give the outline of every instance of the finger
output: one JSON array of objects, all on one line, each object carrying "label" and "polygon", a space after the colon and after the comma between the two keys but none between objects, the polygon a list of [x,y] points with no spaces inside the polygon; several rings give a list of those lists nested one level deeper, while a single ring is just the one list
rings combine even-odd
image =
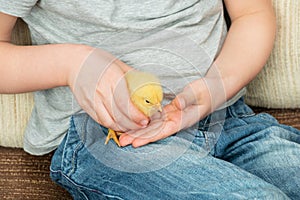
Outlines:
[{"label": "finger", "polygon": [[165,123],[163,123],[162,126],[158,127],[155,128],[146,132],[142,136],[135,138],[132,142],[132,146],[136,148],[139,147],[140,147],[153,142],[166,138],[171,135],[172,135],[178,131],[178,129],[177,125],[169,122]]},{"label": "finger", "polygon": [[118,58],[115,62],[119,67],[120,65],[120,67],[124,73],[125,74],[129,71],[134,69],[120,60]]},{"label": "finger", "polygon": [[[117,106],[112,98],[113,97],[109,95],[105,98],[103,98],[103,94],[98,91],[97,90],[97,94],[95,97],[95,107],[94,109],[96,113],[97,118],[97,122],[104,126],[108,128],[110,128],[116,131],[125,132],[131,129],[135,129],[140,128],[140,126],[134,123],[118,109],[119,107]],[[105,92],[105,94],[109,94],[108,92]],[[105,101],[102,100],[104,99]]]},{"label": "finger", "polygon": [[124,79],[124,75],[119,81],[113,93],[113,100],[115,105],[117,109],[116,110],[120,112],[119,115],[123,117],[121,118],[126,120],[124,121],[117,121],[119,122],[126,126],[130,129],[135,129],[143,127],[147,125],[149,121],[148,117],[139,110],[132,102],[130,98],[130,92],[129,92],[125,78]]},{"label": "finger", "polygon": [[209,85],[208,84],[206,79],[199,79],[195,81],[194,81],[187,85],[181,93],[179,93],[173,101],[172,104],[174,104],[178,109],[183,110],[188,107],[192,105],[204,104],[202,103],[205,102],[211,102],[211,97],[212,97]]},{"label": "finger", "polygon": [[159,134],[160,130],[161,128],[162,130],[162,125],[163,121],[160,120],[162,119],[156,119],[152,121],[151,121],[149,125],[146,127],[138,130],[134,130],[126,132],[126,133],[121,135],[120,138],[120,142],[121,146],[126,146],[130,144],[132,144],[133,140],[134,140],[137,138],[148,138],[155,137],[153,136]]},{"label": "finger", "polygon": [[[189,127],[193,125],[202,119],[210,113],[212,108],[210,102],[202,101],[204,102],[198,102],[195,104],[190,105],[186,107],[182,110],[180,110],[181,116],[180,121],[178,118],[178,124],[180,124],[180,129],[184,129]],[[179,107],[175,105],[177,103],[174,101],[169,105],[171,106],[165,107],[169,110],[175,110],[173,109]]]},{"label": "finger", "polygon": [[188,107],[183,111],[182,116],[182,121],[180,129],[184,129],[188,128],[192,126],[206,116],[207,116],[209,108],[203,105],[193,105]]},{"label": "finger", "polygon": [[165,110],[171,110],[168,112],[164,112],[162,117],[158,119],[156,119],[150,122],[150,123],[146,128],[135,131],[130,132],[124,135],[123,134],[121,139],[120,137],[121,145],[126,146],[130,144],[131,144],[135,147],[137,147],[142,146],[147,144],[167,137],[175,133],[180,130],[181,124],[181,118],[180,114],[181,115],[179,110],[175,110],[175,112],[171,105],[167,106],[166,106]]},{"label": "finger", "polygon": [[128,133],[123,133],[119,138],[120,145],[123,147],[130,145],[134,139],[135,138],[132,134]]},{"label": "finger", "polygon": [[172,102],[178,109],[183,110],[187,107],[189,106],[197,103],[197,97],[195,93],[195,92],[191,86],[191,84],[188,84],[181,93],[180,92]]},{"label": "finger", "polygon": [[[174,106],[170,105],[166,105],[164,110],[167,111],[165,115],[161,120],[162,121],[150,122],[149,126],[143,130],[138,131],[131,134],[124,135],[124,140],[121,144],[125,146],[131,144],[135,147],[139,147],[165,138],[181,130],[192,126],[209,113],[210,108],[206,106],[202,105],[195,105],[187,107],[184,111],[174,109]],[[154,126],[155,122],[159,124],[159,126]],[[161,122],[161,124],[158,123]]]},{"label": "finger", "polygon": [[[112,102],[112,110],[113,114],[112,115],[115,121],[119,126],[121,128],[125,131],[134,130],[139,129],[146,126],[148,123],[148,118],[142,114],[142,118],[143,117],[140,122],[141,123],[138,123],[132,120],[132,119],[130,116],[132,115],[133,109],[127,108],[130,106],[128,106],[130,102],[123,100],[119,103],[119,101],[114,99]],[[129,110],[124,111],[124,108],[126,108]],[[142,121],[145,117],[145,121],[143,123]],[[123,113],[126,112],[128,113]]]},{"label": "finger", "polygon": [[[151,138],[155,138],[155,135],[160,134],[158,133],[160,132],[155,129],[151,129],[148,127],[146,128],[141,130],[131,131],[121,135],[119,139],[120,141],[121,146],[126,146],[131,144],[135,147],[141,146],[150,143],[153,139]],[[144,141],[143,144],[136,146],[133,145],[134,140],[135,141],[140,141],[138,140],[142,140]]]},{"label": "finger", "polygon": [[130,123],[130,121],[125,117],[123,117],[122,112],[118,111],[117,107],[114,103],[112,95],[108,95],[111,94],[111,93],[108,88],[102,88],[96,90],[96,94],[94,98],[94,106],[93,110],[95,111],[97,118],[97,122],[106,127],[109,128],[114,129],[112,130],[123,132],[128,131],[128,128],[119,122],[125,121],[124,122]]},{"label": "finger", "polygon": [[[119,66],[113,63],[108,67],[106,68],[105,73],[101,76],[99,78],[96,90],[96,97],[93,98],[99,97],[102,101],[104,106],[105,106],[106,110],[112,119],[114,123],[120,127],[116,130],[121,130],[125,131],[129,129],[135,129],[140,128],[144,126],[148,123],[147,117],[143,115],[140,111],[136,111],[136,108],[130,104],[130,98],[128,90],[126,81],[124,77],[124,73]],[[131,113],[135,118],[131,119]],[[97,115],[102,116],[101,113]]]},{"label": "finger", "polygon": [[97,118],[96,119],[97,123],[98,123],[106,127],[116,131],[126,131],[122,129],[115,123],[115,122],[113,118],[111,116],[106,108],[102,103],[101,101],[95,101],[97,102],[97,106],[94,109],[96,113]]}]

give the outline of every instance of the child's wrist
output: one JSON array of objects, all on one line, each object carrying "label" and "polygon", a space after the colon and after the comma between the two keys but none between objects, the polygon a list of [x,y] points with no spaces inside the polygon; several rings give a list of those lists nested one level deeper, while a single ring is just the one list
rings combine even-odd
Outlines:
[{"label": "child's wrist", "polygon": [[66,85],[72,88],[73,87],[75,82],[78,74],[82,66],[86,59],[95,48],[91,47],[92,46],[83,45],[71,44],[67,44],[66,48],[68,49],[67,52],[70,52],[65,55],[69,58],[66,58],[66,62],[64,66],[64,75],[63,80],[65,84]]}]

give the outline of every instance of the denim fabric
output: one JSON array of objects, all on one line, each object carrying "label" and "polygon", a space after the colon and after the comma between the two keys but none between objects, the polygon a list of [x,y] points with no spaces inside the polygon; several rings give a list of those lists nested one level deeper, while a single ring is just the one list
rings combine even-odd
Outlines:
[{"label": "denim fabric", "polygon": [[[202,199],[300,199],[300,132],[290,127],[281,125],[272,117],[266,114],[255,115],[251,109],[241,99],[231,106],[221,111],[217,111],[218,115],[211,115],[199,122],[197,129],[186,130],[181,133],[149,145],[135,149],[130,146],[119,148],[112,142],[104,146],[107,129],[102,127],[85,114],[79,114],[72,117],[69,131],[61,144],[54,154],[51,166],[51,178],[70,192],[74,199]],[[215,118],[213,116],[225,116]]]}]

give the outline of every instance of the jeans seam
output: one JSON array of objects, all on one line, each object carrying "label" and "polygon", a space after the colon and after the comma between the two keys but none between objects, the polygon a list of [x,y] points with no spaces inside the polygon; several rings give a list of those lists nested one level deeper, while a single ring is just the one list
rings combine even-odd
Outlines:
[{"label": "jeans seam", "polygon": [[237,118],[244,118],[251,117],[257,115],[254,113],[248,113],[244,114],[241,114],[237,115]]},{"label": "jeans seam", "polygon": [[[78,135],[79,136],[83,144],[86,142],[86,135],[87,135],[85,131],[84,129],[83,131],[83,127],[86,127],[87,126],[88,118],[89,117],[85,117],[83,124],[82,129],[80,131],[81,135]],[[75,122],[74,124],[75,128],[76,128],[77,134],[78,134],[77,127],[75,126]]]},{"label": "jeans seam", "polygon": [[51,167],[50,170],[53,173],[58,173],[62,175],[68,182],[75,186],[80,193],[84,195],[84,197],[88,200],[88,197],[84,194],[86,193],[82,192],[82,189],[92,191],[90,192],[95,192],[102,195],[106,197],[116,198],[117,199],[122,200],[124,199],[118,196],[106,194],[101,191],[84,186],[77,183],[72,180],[68,175],[64,174],[62,170],[53,170]]},{"label": "jeans seam", "polygon": [[209,142],[209,138],[204,130],[203,134],[205,139],[205,149],[209,152],[210,152],[210,148],[209,145],[210,147]]},{"label": "jeans seam", "polygon": [[70,172],[69,171],[68,176],[71,176],[74,172],[75,174],[76,164],[76,155],[77,155],[79,150],[82,148],[83,144],[84,143],[79,143],[74,150],[73,154],[72,155],[71,165],[72,165]]},{"label": "jeans seam", "polygon": [[[67,147],[67,142],[65,142],[64,145],[62,154],[61,159],[60,169],[64,170],[62,169],[64,169],[64,164],[65,150]],[[66,138],[67,136],[66,141],[67,141],[69,136],[68,132],[67,134]]]},{"label": "jeans seam", "polygon": [[[69,127],[70,127],[66,136],[66,141],[64,145],[61,160],[61,167],[60,165],[61,170],[66,170],[64,162],[64,158],[68,157],[66,154],[67,151],[66,151],[71,131],[76,131],[76,134],[78,134],[77,128],[74,121],[73,116],[71,118]],[[71,165],[71,169],[70,170],[67,174],[70,176],[71,176],[71,174],[75,172],[76,164],[76,156],[81,147],[84,146],[84,137],[78,135],[80,138],[81,142],[78,143],[75,147],[75,148],[72,153]],[[87,123],[87,119],[85,119],[84,121],[85,125]],[[82,130],[79,131],[84,134],[85,132]],[[73,130],[72,129],[71,127],[74,127]]]},{"label": "jeans seam", "polygon": [[[75,172],[76,166],[76,156],[81,148],[84,146],[85,140],[86,139],[85,136],[86,134],[84,130],[83,129],[83,128],[80,131],[81,135],[78,135],[77,127],[76,126],[74,122],[74,124],[75,130],[77,134],[80,138],[81,142],[79,143],[78,143],[73,152],[72,157],[71,163],[72,167],[69,173],[68,174],[70,177],[71,175],[71,174]],[[89,118],[86,118],[83,123],[84,125],[84,126],[81,127],[86,127],[85,125],[86,125],[88,120],[87,119]]]},{"label": "jeans seam", "polygon": [[66,175],[64,174],[62,170],[54,170],[50,169],[51,172],[54,173],[58,173],[62,175],[66,180],[77,188],[78,192],[79,192],[84,196],[86,200],[88,200],[87,196],[82,192],[80,188],[83,188],[89,190],[95,191],[97,190],[93,190],[89,188],[82,186],[81,186],[78,184],[77,184]]},{"label": "jeans seam", "polygon": [[[211,125],[209,126],[202,127],[208,129],[208,130],[202,130],[198,129],[199,132],[200,130],[203,134],[205,141],[205,149],[209,152],[211,153],[214,148],[215,150],[215,147],[217,143],[217,140],[214,145],[215,146],[211,146],[211,141],[213,141],[217,138],[213,137],[209,137],[208,133],[209,135],[210,131],[209,133],[209,127],[212,126],[219,125],[217,124],[221,125],[224,124],[225,120],[223,123],[222,120],[219,120],[219,121],[212,123],[208,124]],[[224,130],[222,130],[218,138],[220,137],[223,131]]]}]

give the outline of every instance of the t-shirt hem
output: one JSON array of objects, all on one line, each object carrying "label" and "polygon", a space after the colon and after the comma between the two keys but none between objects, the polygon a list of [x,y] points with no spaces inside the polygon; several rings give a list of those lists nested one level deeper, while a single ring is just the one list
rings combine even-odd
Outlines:
[{"label": "t-shirt hem", "polygon": [[60,140],[57,144],[55,144],[49,147],[43,146],[37,146],[33,145],[29,142],[24,139],[23,147],[24,151],[31,155],[40,156],[42,156],[52,152],[53,151],[57,149],[61,142]]},{"label": "t-shirt hem", "polygon": [[14,4],[12,1],[11,5],[9,2],[0,0],[0,12],[17,17],[23,18],[29,15],[29,14],[31,10],[32,9],[26,8],[26,9],[22,7],[17,8],[19,7],[16,5],[12,5]]},{"label": "t-shirt hem", "polygon": [[217,110],[220,110],[228,107],[232,105],[242,97],[246,94],[246,88],[242,88],[235,96],[230,99],[225,103],[218,108]]}]

